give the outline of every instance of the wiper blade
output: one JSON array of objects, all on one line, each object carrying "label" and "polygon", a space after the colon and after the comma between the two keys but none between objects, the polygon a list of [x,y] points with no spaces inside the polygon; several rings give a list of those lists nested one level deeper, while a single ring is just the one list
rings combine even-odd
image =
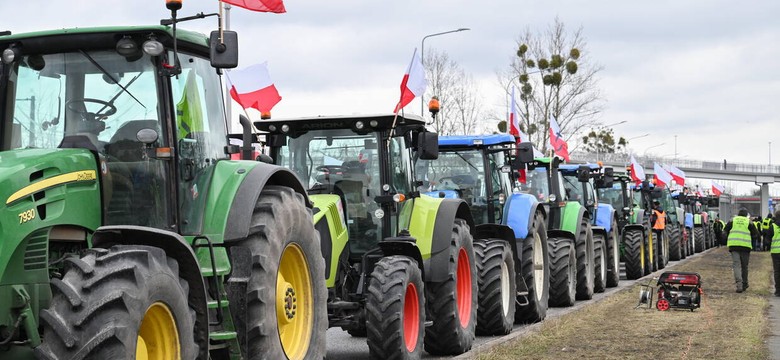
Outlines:
[{"label": "wiper blade", "polygon": [[83,49],[78,51],[84,56],[95,66],[105,75],[109,78],[118,86],[131,97],[140,105],[145,109],[147,108],[131,93],[124,86],[120,84],[118,80],[116,79],[109,73],[98,63],[87,53]]}]

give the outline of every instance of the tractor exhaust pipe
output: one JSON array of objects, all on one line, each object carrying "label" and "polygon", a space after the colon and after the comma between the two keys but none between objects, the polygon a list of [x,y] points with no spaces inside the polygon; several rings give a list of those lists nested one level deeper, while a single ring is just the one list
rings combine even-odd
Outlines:
[{"label": "tractor exhaust pipe", "polygon": [[253,151],[252,144],[252,123],[245,115],[241,114],[238,118],[243,130],[242,135],[243,146],[242,144],[242,160],[253,160],[252,155]]}]

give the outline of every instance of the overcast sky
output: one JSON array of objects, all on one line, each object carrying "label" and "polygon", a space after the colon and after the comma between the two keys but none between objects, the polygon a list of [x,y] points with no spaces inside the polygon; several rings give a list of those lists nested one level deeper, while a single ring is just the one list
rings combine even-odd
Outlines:
[{"label": "overcast sky", "polygon": [[[496,71],[505,69],[516,50],[518,35],[528,27],[534,32],[543,30],[558,16],[571,32],[583,26],[590,60],[603,65],[599,83],[607,103],[600,120],[605,124],[628,121],[615,127],[616,133],[628,138],[651,134],[631,141],[630,146],[638,155],[646,152],[673,157],[676,134],[678,157],[696,160],[769,163],[769,142],[774,143],[772,162],[780,165],[780,1],[686,0],[625,1],[409,0],[383,1],[359,0],[286,0],[287,14],[264,14],[233,8],[230,27],[239,32],[241,68],[267,60],[272,78],[284,99],[273,110],[274,118],[328,114],[377,113],[391,111],[398,97],[400,81],[414,50],[425,35],[466,26],[472,30],[426,39],[426,48],[446,52],[476,79],[487,109],[504,113],[504,91],[496,81]],[[163,0],[89,0],[71,1],[31,0],[0,2],[3,28],[16,32],[69,27],[152,24],[167,16]],[[183,14],[217,11],[216,0],[184,0]],[[181,26],[207,33],[215,27],[215,20],[199,20]],[[420,102],[414,102],[407,109],[418,113]]]}]

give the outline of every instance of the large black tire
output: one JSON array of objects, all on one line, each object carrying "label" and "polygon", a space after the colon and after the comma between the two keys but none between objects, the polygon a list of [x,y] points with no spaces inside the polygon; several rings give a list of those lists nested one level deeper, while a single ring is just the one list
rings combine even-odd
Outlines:
[{"label": "large black tire", "polygon": [[[381,259],[377,262],[371,274],[369,281],[366,303],[366,314],[367,342],[371,359],[419,359],[422,351],[423,333],[425,318],[425,309],[424,286],[419,267],[415,261],[405,256],[390,256]],[[410,334],[405,334],[405,325],[409,325]],[[415,322],[412,314],[416,314],[418,318]]]},{"label": "large black tire", "polygon": [[188,304],[189,285],[179,275],[178,263],[161,249],[147,246],[115,246],[108,249],[92,249],[81,258],[73,257],[66,259],[66,271],[62,279],[54,278],[51,282],[53,294],[50,307],[41,311],[40,318],[43,329],[43,343],[35,349],[36,358],[46,359],[136,359],[138,337],[145,338],[144,344],[151,351],[157,346],[165,345],[155,341],[160,336],[144,336],[146,325],[142,328],[142,321],[155,304],[155,309],[167,309],[178,332],[181,359],[195,359],[199,351],[194,339],[195,312]]},{"label": "large black tire", "polygon": [[613,218],[611,227],[611,231],[608,232],[607,245],[607,266],[608,264],[607,273],[607,287],[616,287],[619,285],[620,275],[620,245],[619,247],[620,240],[617,222]]},{"label": "large black tire", "polygon": [[[528,304],[524,306],[517,306],[515,314],[515,324],[540,322],[546,317],[549,299],[550,276],[549,251],[545,218],[537,212],[529,236],[523,241],[522,260],[519,266],[521,270],[522,278],[517,278],[518,282],[523,280],[528,290]],[[517,288],[521,288],[518,284]]]},{"label": "large black tire", "polygon": [[573,306],[575,302],[577,274],[576,271],[576,253],[574,245],[569,239],[559,238],[548,238],[550,273],[549,306],[564,307]]},{"label": "large black tire", "polygon": [[[322,256],[318,234],[311,220],[311,210],[306,207],[302,195],[285,186],[266,186],[258,197],[252,215],[248,237],[235,243],[231,248],[231,261],[235,263],[242,261],[242,256],[250,256],[251,268],[247,284],[245,311],[239,299],[229,298],[231,311],[244,358],[249,359],[271,358],[276,359],[295,358],[322,359],[326,354],[325,335],[328,326],[327,311],[327,292],[325,281],[324,260]],[[300,303],[304,306],[289,309],[292,320],[311,321],[310,332],[298,334],[307,339],[308,346],[302,349],[285,349],[277,320],[277,283],[284,255],[287,262],[295,259],[294,255],[302,256],[308,269],[298,267],[300,277],[309,283],[309,287],[292,285],[284,290],[286,299],[288,291],[292,290],[288,304]]]},{"label": "large black tire", "polygon": [[656,240],[659,246],[656,253],[658,254],[657,266],[659,270],[665,268],[669,260],[669,246],[668,248],[669,242],[668,233],[666,229],[660,233],[662,234]]},{"label": "large black tire", "polygon": [[[649,274],[658,270],[658,257],[657,253],[659,248],[658,241],[652,229],[648,227],[646,231],[646,237],[648,241],[648,244],[652,243],[652,246],[647,245],[645,253],[647,255],[646,268],[646,273]],[[652,250],[649,249],[652,247]]]},{"label": "large black tire", "polygon": [[680,236],[679,227],[676,225],[671,225],[666,228],[668,232],[669,240],[669,260],[674,261],[680,261],[683,257],[683,249],[681,245],[682,240]]},{"label": "large black tire", "polygon": [[601,293],[606,290],[607,272],[607,256],[605,252],[606,248],[605,239],[603,234],[594,233],[594,293]]},{"label": "large black tire", "polygon": [[689,254],[688,245],[688,241],[684,232],[685,230],[684,225],[679,225],[677,228],[677,232],[680,243],[680,254],[681,260],[687,258],[688,254]]},{"label": "large black tire", "polygon": [[695,248],[695,252],[698,253],[702,252],[707,249],[705,249],[705,233],[703,227],[694,227]]},{"label": "large black tire", "polygon": [[645,266],[643,257],[645,256],[643,251],[644,245],[643,234],[642,230],[636,229],[626,229],[623,233],[623,238],[625,254],[624,254],[626,261],[625,260],[626,275],[627,279],[632,280],[639,279],[645,275]]},{"label": "large black tire", "polygon": [[592,299],[594,291],[595,264],[594,253],[594,242],[592,229],[588,219],[584,217],[580,225],[576,244],[577,266],[577,291],[576,300],[588,300]]},{"label": "large black tire", "polygon": [[509,245],[505,240],[498,239],[483,239],[474,241],[475,256],[477,260],[478,278],[478,287],[479,291],[476,330],[476,335],[505,335],[511,332],[515,316],[516,277],[514,256]]},{"label": "large black tire", "polygon": [[[426,327],[424,342],[425,351],[433,355],[459,355],[471,349],[475,336],[475,330],[478,293],[476,271],[476,261],[474,257],[473,239],[466,221],[461,219],[456,219],[454,223],[449,250],[448,276],[445,281],[438,283],[426,283],[426,299],[427,319],[432,321],[432,325]],[[461,271],[469,270],[468,279],[464,277],[459,280],[471,282],[471,300],[464,298],[462,308],[458,303],[458,265],[460,261],[468,259],[469,268]]]}]

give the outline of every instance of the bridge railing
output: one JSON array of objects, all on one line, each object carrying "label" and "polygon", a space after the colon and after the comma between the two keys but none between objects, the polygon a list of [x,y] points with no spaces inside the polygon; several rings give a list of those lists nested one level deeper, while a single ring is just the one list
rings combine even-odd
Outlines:
[{"label": "bridge railing", "polygon": [[[634,155],[635,159],[643,166],[652,168],[654,162],[658,162],[667,165],[672,165],[681,168],[695,168],[709,170],[726,170],[730,171],[763,174],[780,174],[780,166],[776,165],[768,165],[744,163],[720,162],[707,161],[684,159],[677,159],[665,157],[643,156]],[[619,164],[624,164],[628,165],[630,161],[630,155],[623,153],[593,153],[576,151],[571,154],[571,162],[591,162],[602,161],[606,163]]]}]

